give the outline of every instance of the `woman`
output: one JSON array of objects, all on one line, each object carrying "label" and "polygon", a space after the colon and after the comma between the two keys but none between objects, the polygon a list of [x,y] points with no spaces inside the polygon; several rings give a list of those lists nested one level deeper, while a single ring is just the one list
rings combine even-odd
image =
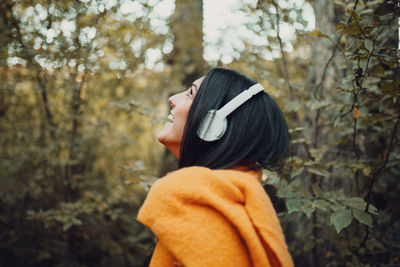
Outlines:
[{"label": "woman", "polygon": [[263,266],[293,266],[277,216],[269,199],[261,185],[262,167],[269,169],[279,166],[288,149],[289,135],[285,120],[278,106],[259,84],[232,70],[216,68],[197,80],[186,90],[169,98],[172,109],[169,118],[158,138],[179,160],[179,169],[158,180],[152,187],[138,215],[138,220],[150,228],[159,239],[149,266]]}]

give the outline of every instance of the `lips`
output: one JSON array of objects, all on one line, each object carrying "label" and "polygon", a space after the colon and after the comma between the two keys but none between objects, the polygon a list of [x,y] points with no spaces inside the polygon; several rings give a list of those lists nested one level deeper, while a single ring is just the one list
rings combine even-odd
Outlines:
[{"label": "lips", "polygon": [[172,123],[174,121],[175,117],[173,113],[172,112],[168,115],[167,119],[168,117],[168,121],[169,119]]}]

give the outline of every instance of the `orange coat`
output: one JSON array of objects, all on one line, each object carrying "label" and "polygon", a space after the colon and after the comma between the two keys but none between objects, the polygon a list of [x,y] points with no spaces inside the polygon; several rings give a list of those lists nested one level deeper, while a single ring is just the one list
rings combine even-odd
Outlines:
[{"label": "orange coat", "polygon": [[202,266],[235,267],[252,266],[256,267],[279,266],[291,267],[293,263],[287,248],[280,224],[275,211],[269,198],[260,184],[260,173],[231,170],[213,170],[203,167],[188,167],[177,170],[158,180],[152,187],[138,215],[138,220],[151,229],[159,239],[150,263],[151,267],[166,266],[177,266],[198,267]]}]

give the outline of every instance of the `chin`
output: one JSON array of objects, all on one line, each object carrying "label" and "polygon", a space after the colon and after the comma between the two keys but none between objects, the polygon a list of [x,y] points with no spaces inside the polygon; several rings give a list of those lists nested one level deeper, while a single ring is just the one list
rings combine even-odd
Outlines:
[{"label": "chin", "polygon": [[181,141],[182,139],[183,133],[180,132],[173,128],[173,124],[171,123],[166,123],[164,127],[158,135],[157,137],[158,141],[162,144],[179,159],[179,154]]},{"label": "chin", "polygon": [[160,143],[162,144],[172,153],[179,159],[180,143],[181,142],[176,142],[172,140],[171,140],[166,136],[161,133],[160,133],[157,138]]},{"label": "chin", "polygon": [[160,143],[164,145],[165,145],[165,141],[166,143],[165,138],[165,137],[160,134],[159,134],[157,138],[159,142]]}]

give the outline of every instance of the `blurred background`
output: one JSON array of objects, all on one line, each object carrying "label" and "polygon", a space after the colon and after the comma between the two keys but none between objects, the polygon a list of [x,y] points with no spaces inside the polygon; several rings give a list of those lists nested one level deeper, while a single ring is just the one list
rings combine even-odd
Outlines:
[{"label": "blurred background", "polygon": [[155,140],[169,113],[168,96],[186,89],[189,84],[215,66],[235,69],[258,81],[283,109],[291,131],[291,148],[285,167],[277,172],[265,172],[264,187],[272,199],[284,229],[290,251],[297,266],[400,266],[400,183],[399,125],[400,121],[399,0],[226,0],[222,1],[200,0],[1,0],[0,8],[0,266],[147,266],[154,246],[154,236],[136,220],[136,214],[150,185],[159,177],[177,168],[176,159]]}]

